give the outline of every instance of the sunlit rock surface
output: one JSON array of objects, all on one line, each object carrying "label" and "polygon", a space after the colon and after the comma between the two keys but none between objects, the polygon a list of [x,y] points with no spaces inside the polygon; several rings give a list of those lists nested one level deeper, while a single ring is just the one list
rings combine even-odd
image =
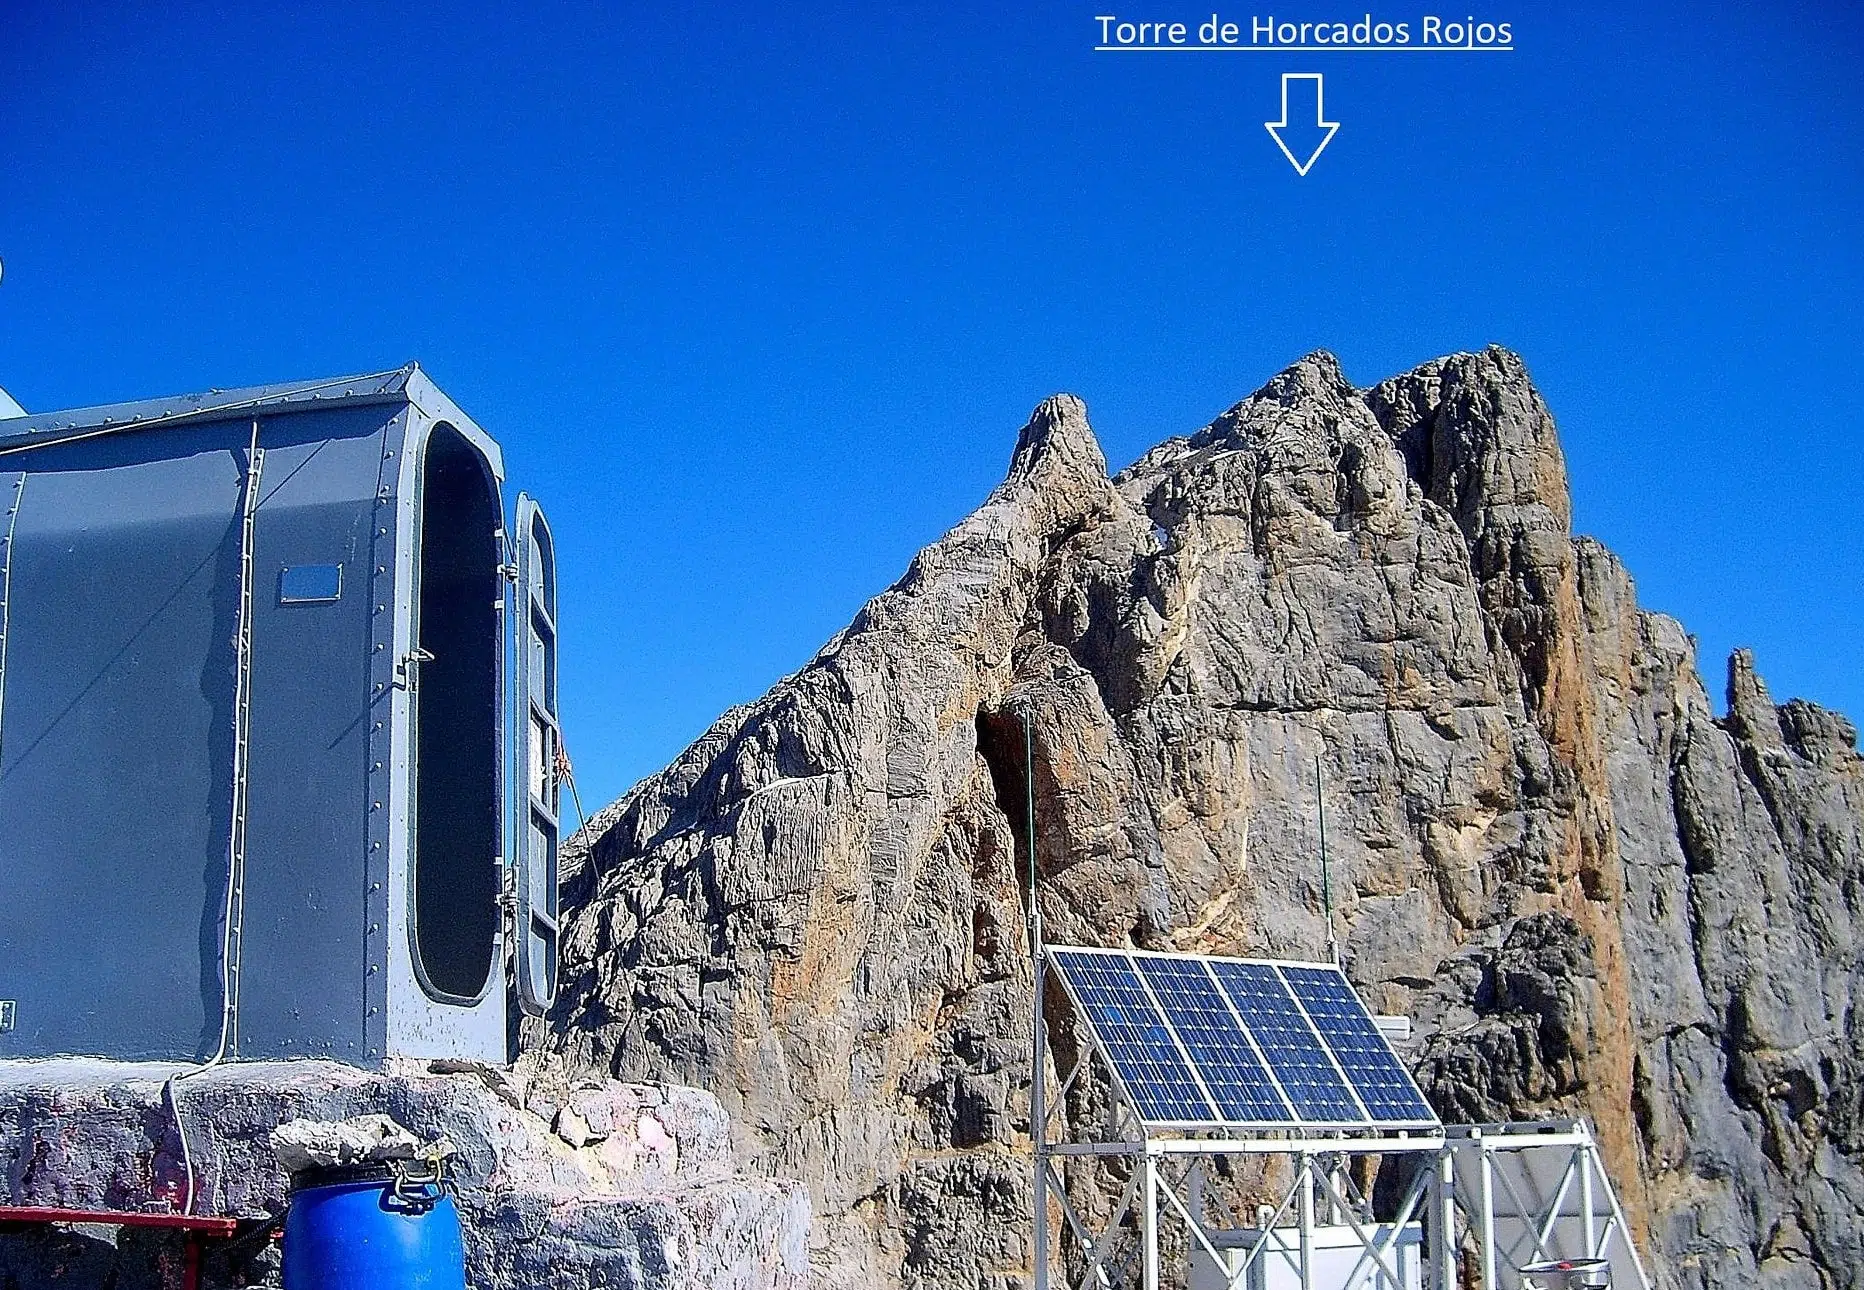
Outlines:
[{"label": "sunlit rock surface", "polygon": [[[1773,704],[1745,654],[1730,661],[1728,717],[1716,718],[1683,627],[1638,608],[1630,576],[1606,549],[1571,534],[1568,483],[1554,424],[1519,357],[1493,349],[1441,359],[1369,390],[1353,388],[1328,354],[1307,357],[1191,437],[1169,440],[1111,479],[1080,401],[1045,401],[1021,433],[1004,484],[804,666],[756,703],[729,711],[678,760],[598,816],[586,851],[569,855],[565,986],[546,1041],[560,1070],[712,1089],[756,1169],[806,1181],[817,1214],[810,1258],[822,1286],[1011,1287],[1029,1275],[1030,968],[1023,940],[1023,715],[1032,725],[1042,906],[1052,940],[1314,957],[1327,943],[1317,852],[1316,767],[1324,773],[1337,935],[1352,976],[1373,1006],[1417,1018],[1414,1064],[1441,1110],[1459,1119],[1579,1112],[1591,1116],[1649,1259],[1667,1283],[1693,1287],[1864,1287],[1860,1032],[1855,1024],[1864,774],[1849,721],[1806,703]],[[1050,1018],[1065,1053],[1069,1020],[1051,997]],[[1094,1210],[1096,1179],[1082,1174],[1077,1201]]]}]

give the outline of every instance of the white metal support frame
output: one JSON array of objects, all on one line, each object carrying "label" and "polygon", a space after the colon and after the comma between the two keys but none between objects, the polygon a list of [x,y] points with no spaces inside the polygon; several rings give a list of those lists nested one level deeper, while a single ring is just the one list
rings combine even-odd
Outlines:
[{"label": "white metal support frame", "polygon": [[[1271,1270],[1279,1284],[1297,1283],[1306,1290],[1401,1290],[1400,1248],[1411,1224],[1421,1223],[1427,1240],[1414,1255],[1426,1290],[1461,1290],[1465,1255],[1473,1256],[1483,1290],[1519,1290],[1525,1265],[1557,1259],[1608,1259],[1620,1290],[1651,1290],[1591,1131],[1583,1120],[1444,1126],[1430,1131],[1291,1126],[1276,1130],[1148,1126],[1128,1096],[1091,1025],[1081,1025],[1082,1050],[1068,1070],[1047,1070],[1052,1052],[1043,1010],[1050,955],[1039,949],[1033,1023],[1036,1078],[1031,1091],[1036,1290],[1153,1290],[1186,1284],[1190,1269],[1162,1267],[1162,1248],[1204,1256],[1227,1276],[1229,1290],[1245,1290]],[[1289,1167],[1277,1201],[1240,1214],[1208,1181],[1208,1170],[1218,1158],[1283,1158]],[[1081,1136],[1066,1128],[1065,1098],[1096,1062],[1116,1103],[1106,1133]],[[1353,1159],[1405,1157],[1412,1171],[1394,1205],[1377,1207],[1350,1182]],[[1124,1182],[1114,1207],[1098,1226],[1069,1193],[1066,1169],[1098,1163]],[[1323,1231],[1335,1243],[1348,1232],[1355,1261],[1345,1275],[1318,1255]]]}]

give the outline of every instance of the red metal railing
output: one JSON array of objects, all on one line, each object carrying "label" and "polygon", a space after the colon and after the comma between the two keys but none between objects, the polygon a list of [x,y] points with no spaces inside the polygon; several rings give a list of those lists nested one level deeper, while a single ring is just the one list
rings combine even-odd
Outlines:
[{"label": "red metal railing", "polygon": [[184,1262],[181,1290],[199,1290],[203,1239],[227,1239],[237,1233],[238,1221],[229,1217],[129,1211],[86,1210],[51,1207],[0,1206],[0,1223],[51,1224],[66,1223],[161,1228],[182,1231],[184,1240]]}]

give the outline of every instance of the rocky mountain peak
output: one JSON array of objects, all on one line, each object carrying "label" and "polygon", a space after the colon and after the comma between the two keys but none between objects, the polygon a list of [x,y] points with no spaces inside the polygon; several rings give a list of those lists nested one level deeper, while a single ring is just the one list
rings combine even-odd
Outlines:
[{"label": "rocky mountain peak", "polygon": [[[1773,704],[1745,654],[1730,662],[1729,716],[1716,721],[1681,625],[1638,607],[1631,577],[1601,544],[1572,536],[1565,464],[1552,418],[1518,355],[1494,348],[1439,359],[1360,391],[1326,353],[1308,355],[1197,432],[1159,444],[1112,480],[1079,399],[1047,399],[1020,433],[1007,479],[799,672],[720,720],[667,770],[640,783],[568,853],[562,999],[550,1020],[552,1059],[573,1071],[697,1084],[718,1093],[762,1170],[807,1183],[818,1214],[816,1272],[824,1286],[1001,1287],[1029,1271],[1027,1123],[1034,979],[1021,928],[1033,898],[1057,940],[1311,958],[1333,936],[1368,1003],[1415,1018],[1418,1077],[1446,1116],[1591,1115],[1638,1235],[1668,1286],[1864,1286],[1864,1037],[1852,1021],[1864,980],[1864,773],[1850,722],[1807,703]],[[1028,890],[1022,804],[1033,774],[1039,888]],[[1320,899],[1316,792],[1324,792],[1334,905]],[[1085,1082],[1066,1108],[1083,1125],[1104,1110],[1105,1087]],[[1107,1180],[1083,1170],[1073,1201],[1098,1213]],[[1048,1029],[1066,1058],[1072,1019],[1047,995]]]},{"label": "rocky mountain peak", "polygon": [[1035,479],[1050,471],[1101,479],[1107,476],[1106,458],[1088,421],[1086,405],[1078,396],[1059,392],[1038,405],[1018,435],[1007,480]]},{"label": "rocky mountain peak", "polygon": [[1736,649],[1728,659],[1726,700],[1728,712],[1727,727],[1735,736],[1760,748],[1778,750],[1783,744],[1779,715],[1764,682],[1757,672],[1752,650]]},{"label": "rocky mountain peak", "polygon": [[1306,355],[1278,373],[1247,398],[1243,404],[1271,404],[1287,409],[1308,403],[1339,404],[1356,398],[1357,392],[1345,376],[1336,356],[1327,350],[1316,350]]}]

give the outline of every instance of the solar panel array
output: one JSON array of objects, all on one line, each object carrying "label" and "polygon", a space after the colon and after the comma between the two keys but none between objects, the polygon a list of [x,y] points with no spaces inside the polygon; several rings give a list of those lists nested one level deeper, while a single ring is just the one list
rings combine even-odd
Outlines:
[{"label": "solar panel array", "polygon": [[1429,1127],[1438,1120],[1338,967],[1082,948],[1051,948],[1051,960],[1142,1122],[1185,1127]]}]

